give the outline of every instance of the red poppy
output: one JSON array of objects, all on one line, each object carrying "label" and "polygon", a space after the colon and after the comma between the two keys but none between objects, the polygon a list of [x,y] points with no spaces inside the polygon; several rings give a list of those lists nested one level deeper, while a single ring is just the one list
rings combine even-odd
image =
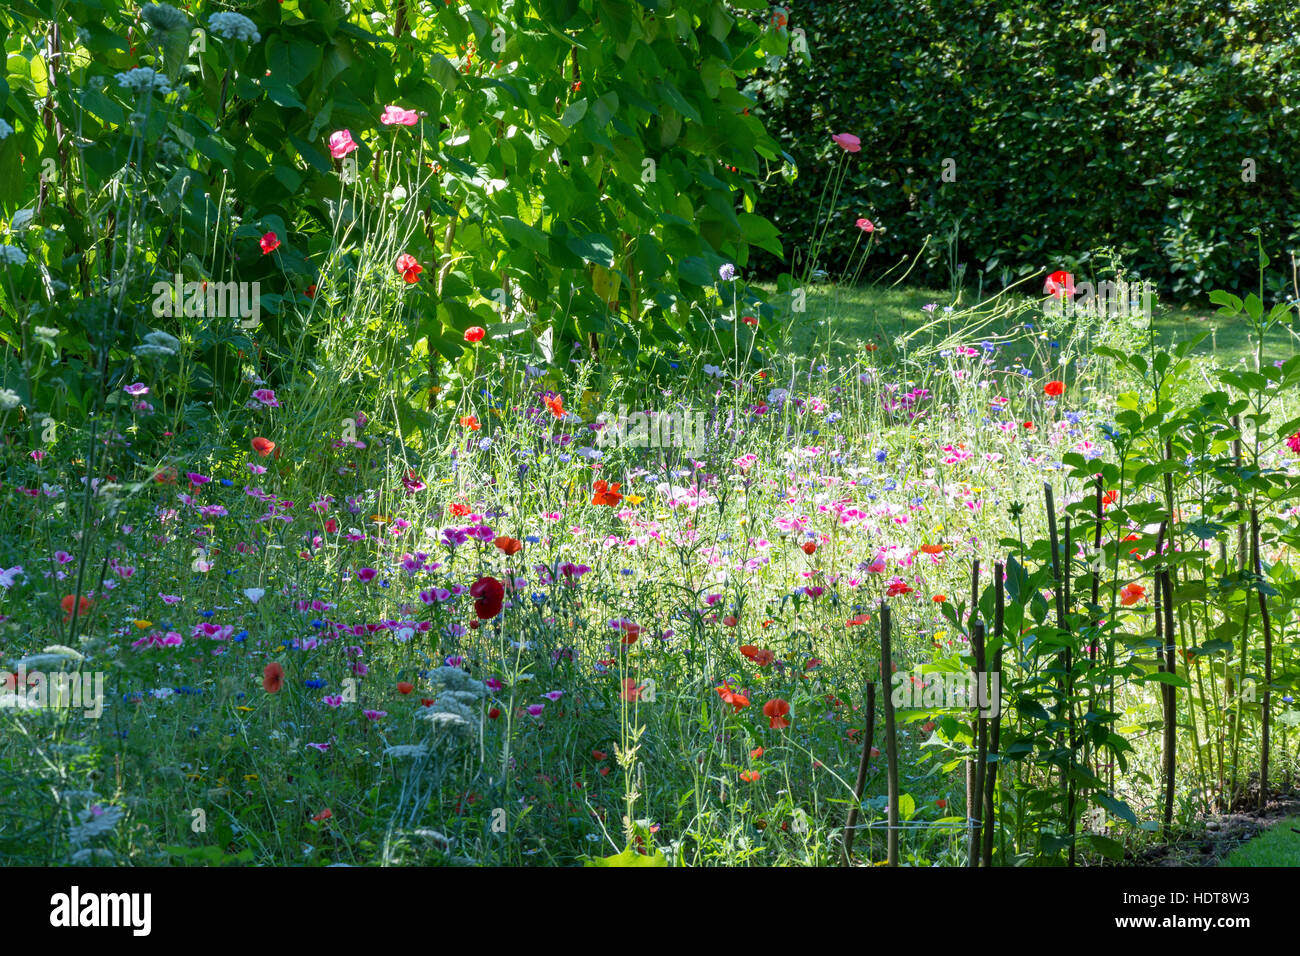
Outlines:
[{"label": "red poppy", "polygon": [[494,539],[494,546],[509,556],[513,556],[521,550],[523,545],[520,541],[511,537],[504,535],[500,535]]},{"label": "red poppy", "polygon": [[631,621],[625,620],[619,620],[616,626],[622,632],[621,641],[623,645],[630,645],[636,643],[641,632],[641,627],[637,624]]},{"label": "red poppy", "polygon": [[947,600],[946,596],[942,594],[937,594],[932,597],[932,601],[935,603],[945,603]]},{"label": "red poppy", "polygon": [[270,253],[280,246],[280,241],[275,232],[268,232],[261,237],[259,244],[264,255]]},{"label": "red poppy", "polygon": [[1062,381],[1054,380],[1047,383],[1044,387],[1045,394],[1051,397],[1058,397],[1062,395],[1065,389],[1065,385]]},{"label": "red poppy", "polygon": [[761,772],[754,770],[745,770],[740,775],[740,779],[745,782],[750,783],[758,781],[761,776]]},{"label": "red poppy", "polygon": [[448,507],[453,516],[462,517],[469,514],[470,510],[469,506],[462,503],[453,503]]},{"label": "red poppy", "polygon": [[595,748],[591,753],[593,759],[597,761],[602,761],[607,759],[608,754]]},{"label": "red poppy", "polygon": [[397,270],[402,273],[404,281],[408,284],[413,284],[417,282],[421,273],[423,268],[412,255],[405,253],[397,259],[396,266]]},{"label": "red poppy", "polygon": [[1058,299],[1064,295],[1073,297],[1075,291],[1072,275],[1064,270],[1058,270],[1049,275],[1045,283],[1044,292]]},{"label": "red poppy", "polygon": [[409,695],[415,689],[413,683],[406,681],[399,681],[396,686],[399,693],[403,695]]},{"label": "red poppy", "polygon": [[890,583],[886,593],[888,597],[894,597],[910,593],[913,589],[903,581],[898,580]]},{"label": "red poppy", "polygon": [[858,626],[867,624],[870,620],[870,614],[863,613],[851,618],[846,621],[846,626]]},{"label": "red poppy", "polygon": [[559,418],[563,418],[565,413],[562,396],[557,395],[555,396],[548,396],[544,397],[544,404],[554,417]]},{"label": "red poppy", "polygon": [[461,426],[473,431],[477,431],[481,429],[481,425],[475,416],[463,416],[458,420]]},{"label": "red poppy", "polygon": [[790,711],[790,704],[783,699],[777,698],[764,703],[763,712],[769,719],[771,729],[782,729],[790,726],[790,721],[787,716]]},{"label": "red poppy", "polygon": [[1026,421],[1022,423],[1022,427],[1027,430],[1034,430],[1035,426],[1034,422],[1030,421]]},{"label": "red poppy", "polygon": [[269,455],[277,448],[275,443],[263,437],[254,437],[251,442],[252,449],[264,458]]},{"label": "red poppy", "polygon": [[946,799],[940,798],[935,800],[935,805],[940,809],[947,809],[947,803]]},{"label": "red poppy", "polygon": [[635,680],[629,677],[623,679],[620,695],[622,700],[630,702],[636,702],[640,700],[645,687],[637,684]]},{"label": "red poppy", "polygon": [[945,549],[945,545],[941,544],[924,544],[920,546],[920,551],[926,554],[933,555],[941,554]]},{"label": "red poppy", "polygon": [[485,336],[485,330],[481,327],[475,327],[468,328],[464,334],[464,341],[471,343],[476,343],[482,340]]},{"label": "red poppy", "polygon": [[814,554],[817,549],[816,543],[812,541],[809,541],[804,543],[801,547],[804,553],[808,555]]},{"label": "red poppy", "polygon": [[499,718],[501,712],[499,708],[494,707],[489,710],[488,715],[489,719],[495,720]]},{"label": "red poppy", "polygon": [[479,619],[486,620],[494,618],[501,612],[504,599],[504,587],[501,581],[489,576],[484,576],[476,581],[470,588],[470,594],[475,600],[475,613]]},{"label": "red poppy", "polygon": [[594,493],[591,504],[596,505],[616,506],[622,501],[623,497],[619,490],[621,483],[608,484],[603,480],[596,480],[593,485]]},{"label": "red poppy", "polygon": [[73,608],[75,603],[78,609],[77,613],[79,618],[86,617],[92,605],[92,601],[87,597],[83,596],[78,600],[73,594],[68,594],[63,597],[61,601],[61,607],[65,614],[64,622],[67,622],[71,620]]},{"label": "red poppy", "polygon": [[315,822],[322,822],[333,817],[332,809],[326,808],[313,816],[312,819]]},{"label": "red poppy", "polygon": [[735,710],[732,712],[737,712],[749,706],[749,701],[747,697],[732,690],[728,684],[724,684],[723,686],[715,688],[723,702],[732,705]]},{"label": "red poppy", "polygon": [[277,693],[282,689],[284,682],[285,675],[283,667],[277,662],[271,662],[264,668],[263,683],[264,690],[270,693]]}]

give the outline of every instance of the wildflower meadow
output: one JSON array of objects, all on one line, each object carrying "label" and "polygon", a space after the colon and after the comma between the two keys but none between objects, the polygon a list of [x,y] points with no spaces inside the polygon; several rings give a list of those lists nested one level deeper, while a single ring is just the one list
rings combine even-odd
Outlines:
[{"label": "wildflower meadow", "polygon": [[[248,3],[20,0],[0,12],[0,588],[0,862],[7,867],[948,867],[1127,871],[1162,861],[1214,867],[1233,851],[1248,865],[1300,865],[1300,819],[1300,374],[1294,246],[1275,221],[1243,224],[1192,275],[1118,220],[1045,249],[997,246],[1014,221],[978,225],[967,242],[919,239],[933,190],[960,189],[965,159],[917,155],[910,179],[883,175],[889,129],[877,107],[835,98],[832,125],[783,118],[775,96],[845,50],[818,42],[836,6],[709,0],[269,0]],[[1235,153],[1220,173],[1245,186]]]}]

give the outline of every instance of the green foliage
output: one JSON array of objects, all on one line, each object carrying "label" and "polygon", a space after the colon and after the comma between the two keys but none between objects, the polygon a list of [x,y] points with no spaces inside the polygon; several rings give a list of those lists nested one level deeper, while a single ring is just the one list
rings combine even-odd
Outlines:
[{"label": "green foliage", "polygon": [[[28,404],[50,409],[56,400],[32,364],[31,328],[53,328],[66,359],[60,394],[72,409],[130,372],[131,348],[159,328],[183,339],[191,398],[231,397],[251,369],[277,385],[301,355],[321,348],[321,313],[363,312],[379,336],[452,360],[463,354],[465,330],[481,325],[509,335],[554,333],[552,349],[577,341],[637,360],[637,343],[681,350],[693,308],[710,311],[720,265],[746,266],[752,245],[780,255],[774,227],[753,212],[758,164],[780,156],[736,84],[785,43],[779,32],[737,17],[719,0],[558,0],[398,3],[386,11],[324,0],[261,2],[246,9],[257,36],[212,29],[211,14],[176,14],[175,26],[117,0],[106,3],[16,3],[0,14],[7,73],[0,87],[0,113],[15,129],[0,144],[0,202],[13,244],[29,258],[2,282],[0,334],[9,347],[5,381]],[[189,314],[159,316],[176,273],[187,282],[258,283],[258,320]],[[404,295],[395,256],[410,253],[427,271]],[[166,89],[129,90],[125,73],[152,67]],[[419,113],[413,125],[380,121],[389,104]],[[434,362],[424,374],[411,368],[411,394],[438,381]],[[328,139],[346,129],[357,148],[332,157]],[[379,244],[372,227],[395,210],[397,224]],[[350,294],[367,283],[382,290],[372,302]],[[266,232],[280,240],[271,252],[258,246]]]},{"label": "green foliage", "polygon": [[[1104,3],[898,0],[863,5],[811,0],[791,12],[790,30],[804,30],[811,58],[789,55],[752,87],[763,102],[759,114],[799,163],[797,179],[766,183],[761,207],[788,238],[812,235],[823,191],[840,158],[829,134],[855,132],[863,141],[835,209],[820,210],[842,225],[830,238],[821,265],[836,272],[854,241],[853,220],[864,215],[887,229],[881,251],[890,263],[915,254],[932,238],[913,280],[941,284],[949,280],[946,241],[956,233],[956,258],[972,281],[978,274],[1019,276],[1063,267],[1087,275],[1096,245],[1113,244],[1137,273],[1183,299],[1216,287],[1248,285],[1255,267],[1250,227],[1266,222],[1265,245],[1275,255],[1292,248],[1297,238],[1299,132],[1287,118],[1300,100],[1300,15],[1292,4],[1267,2],[1109,0]],[[946,160],[952,160],[956,181],[943,181]],[[1279,274],[1269,291],[1285,287]]]}]

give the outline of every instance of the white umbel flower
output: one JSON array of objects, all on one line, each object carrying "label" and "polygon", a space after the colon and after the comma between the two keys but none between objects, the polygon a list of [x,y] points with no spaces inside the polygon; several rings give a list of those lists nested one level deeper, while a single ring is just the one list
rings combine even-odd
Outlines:
[{"label": "white umbel flower", "polygon": [[229,12],[222,12],[211,15],[209,22],[209,30],[220,37],[229,40],[237,40],[252,43],[258,42],[261,38],[253,21],[239,13]]},{"label": "white umbel flower", "polygon": [[163,95],[169,94],[171,89],[165,75],[157,73],[153,69],[145,67],[139,67],[126,72],[118,73],[115,77],[119,87],[130,90],[135,94],[140,95],[151,92],[158,92]]},{"label": "white umbel flower", "polygon": [[189,21],[185,14],[169,4],[163,3],[150,3],[141,7],[141,16],[153,29],[163,33],[188,29]]}]

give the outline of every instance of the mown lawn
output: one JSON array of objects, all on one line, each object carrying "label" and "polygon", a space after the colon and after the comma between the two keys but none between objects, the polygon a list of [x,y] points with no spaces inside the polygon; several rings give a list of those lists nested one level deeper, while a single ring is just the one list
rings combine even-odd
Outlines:
[{"label": "mown lawn", "polygon": [[1266,831],[1232,851],[1222,862],[1222,867],[1291,867],[1300,866],[1300,817],[1293,817],[1277,822]]},{"label": "mown lawn", "polygon": [[[917,287],[818,285],[809,290],[805,320],[795,324],[790,345],[798,353],[828,349],[830,357],[843,358],[860,351],[863,345],[873,344],[889,354],[898,339],[926,329],[941,338],[961,331],[960,323],[945,323],[943,307],[954,304],[949,292]],[[1153,324],[1159,345],[1166,348],[1178,341],[1207,331],[1209,335],[1196,349],[1200,354],[1213,355],[1224,365],[1253,361],[1255,348],[1247,325],[1236,318],[1221,317],[1209,301],[1192,305],[1156,305]],[[979,331],[982,336],[1001,336],[1024,333],[1024,324],[1033,320],[1033,311],[1041,312],[1041,300],[1019,295],[1015,308],[1008,308]],[[1300,328],[1291,327],[1266,344],[1266,359],[1288,358],[1300,344]],[[963,293],[961,306],[975,303],[974,291]],[[931,314],[923,310],[930,302],[938,306]],[[774,294],[774,285],[763,285],[767,294]],[[918,335],[917,340],[928,339],[931,335]]]}]

